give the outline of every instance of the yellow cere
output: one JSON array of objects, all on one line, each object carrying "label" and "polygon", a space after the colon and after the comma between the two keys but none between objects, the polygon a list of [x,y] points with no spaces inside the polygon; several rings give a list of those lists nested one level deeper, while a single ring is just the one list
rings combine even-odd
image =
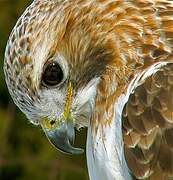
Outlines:
[{"label": "yellow cere", "polygon": [[56,127],[57,127],[57,122],[52,120],[52,121],[45,117],[45,118],[42,119],[41,124],[44,129],[52,129]]},{"label": "yellow cere", "polygon": [[69,82],[68,90],[67,95],[66,102],[64,110],[64,118],[68,120],[69,118],[70,120],[70,113],[72,100],[73,92],[73,88],[71,82]]}]

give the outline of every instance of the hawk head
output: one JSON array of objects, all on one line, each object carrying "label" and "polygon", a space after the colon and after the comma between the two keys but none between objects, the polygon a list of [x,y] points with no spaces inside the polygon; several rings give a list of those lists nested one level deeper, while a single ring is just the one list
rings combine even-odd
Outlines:
[{"label": "hawk head", "polygon": [[59,149],[65,152],[77,154],[82,152],[82,150],[71,145],[74,139],[74,127],[80,128],[88,125],[90,119],[94,108],[95,97],[97,93],[97,86],[101,79],[102,74],[105,72],[107,66],[113,58],[113,50],[114,46],[110,36],[109,29],[104,26],[102,22],[98,22],[97,18],[99,10],[98,8],[91,8],[93,4],[86,1],[81,5],[80,1],[72,6],[71,1],[59,1],[55,0],[45,1],[35,0],[26,10],[20,18],[14,28],[9,38],[6,49],[5,56],[4,69],[7,85],[10,93],[15,103],[26,115],[32,123],[40,125],[43,129],[49,140]]}]

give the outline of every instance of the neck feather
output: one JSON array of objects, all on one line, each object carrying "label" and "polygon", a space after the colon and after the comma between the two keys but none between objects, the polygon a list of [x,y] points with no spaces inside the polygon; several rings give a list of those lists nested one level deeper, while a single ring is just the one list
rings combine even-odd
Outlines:
[{"label": "neck feather", "polygon": [[90,180],[113,180],[117,179],[126,180],[126,179],[130,180],[131,178],[128,167],[127,166],[124,155],[124,148],[122,136],[121,119],[121,114],[125,103],[126,98],[125,94],[119,98],[117,103],[114,108],[115,112],[113,119],[113,120],[110,124],[106,126],[98,125],[98,129],[96,135],[94,132],[94,135],[91,127],[88,128],[87,147],[87,159],[89,172]]}]

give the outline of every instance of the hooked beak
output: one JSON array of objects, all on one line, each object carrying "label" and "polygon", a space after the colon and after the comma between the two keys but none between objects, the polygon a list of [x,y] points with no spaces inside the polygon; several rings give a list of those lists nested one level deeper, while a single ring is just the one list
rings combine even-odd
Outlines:
[{"label": "hooked beak", "polygon": [[73,144],[75,136],[75,132],[74,127],[72,123],[62,123],[59,127],[51,129],[47,129],[43,128],[46,135],[49,140],[56,148],[65,153],[72,154],[81,154],[83,153],[83,149],[73,147],[71,144]]},{"label": "hooked beak", "polygon": [[66,104],[64,110],[63,118],[61,120],[57,121],[50,121],[49,119],[45,118],[41,121],[41,125],[46,135],[49,140],[56,148],[65,153],[72,154],[81,154],[85,151],[83,149],[72,147],[74,146],[70,145],[74,143],[75,136],[75,132],[74,125],[72,118],[70,116],[70,112],[72,93],[72,86],[70,82],[69,84],[68,91],[66,100]]}]

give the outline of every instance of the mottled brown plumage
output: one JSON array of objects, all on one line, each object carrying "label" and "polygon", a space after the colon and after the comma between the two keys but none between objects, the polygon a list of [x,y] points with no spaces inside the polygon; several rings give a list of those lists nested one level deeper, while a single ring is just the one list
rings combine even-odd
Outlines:
[{"label": "mottled brown plumage", "polygon": [[[135,176],[141,179],[145,176],[149,179],[167,179],[173,176],[173,148],[172,144],[173,134],[173,99],[172,95],[173,87],[172,81],[173,77],[172,70],[173,72],[173,65],[169,64],[163,68],[153,75],[146,79],[143,84],[136,88],[135,92],[131,95],[127,104],[124,110],[123,125],[124,138],[125,148],[126,157],[129,162],[130,168],[134,172]],[[158,172],[162,172],[161,174]]]},{"label": "mottled brown plumage", "polygon": [[[90,147],[92,150],[89,156],[93,156],[96,167],[100,162],[97,158],[97,152],[104,153],[100,149],[99,142],[103,143],[103,148],[108,155],[115,145],[113,143],[111,148],[107,145],[108,135],[104,132],[110,128],[110,136],[112,137],[117,131],[121,132],[120,129],[111,130],[114,124],[119,120],[116,114],[119,110],[116,106],[120,97],[129,93],[128,89],[132,86],[133,90],[130,92],[130,96],[123,110],[122,117],[122,133],[119,137],[115,137],[115,142],[123,136],[122,149],[124,142],[125,156],[128,166],[136,179],[165,180],[173,178],[173,65],[173,1],[168,0],[61,0],[35,0],[24,13],[17,23],[9,39],[5,55],[5,62],[4,67],[8,88],[15,102],[23,111],[33,123],[43,124],[40,119],[46,118],[57,121],[61,119],[64,109],[67,105],[71,106],[70,118],[76,127],[87,126],[91,129],[91,142]],[[64,69],[65,79],[61,86],[51,90],[42,86],[42,76],[46,64],[56,59]],[[104,174],[104,170],[98,169],[90,174],[91,179],[97,180],[93,174],[99,171],[101,176],[104,180],[111,179],[125,179],[124,176],[113,176],[107,177],[116,165],[115,161],[108,170],[104,168],[107,173]],[[69,82],[71,83],[74,91],[70,98],[70,102],[66,103],[66,93],[68,97]],[[91,91],[96,95],[90,97],[89,89],[94,85],[96,91]],[[111,157],[116,159],[113,152],[105,161],[111,161]],[[164,64],[158,68],[154,66],[160,63]],[[46,129],[52,130],[50,126],[46,126]],[[69,121],[67,117],[63,122]],[[100,79],[96,84],[95,79]],[[94,79],[94,84],[90,83]],[[83,101],[87,96],[87,100]]]}]

